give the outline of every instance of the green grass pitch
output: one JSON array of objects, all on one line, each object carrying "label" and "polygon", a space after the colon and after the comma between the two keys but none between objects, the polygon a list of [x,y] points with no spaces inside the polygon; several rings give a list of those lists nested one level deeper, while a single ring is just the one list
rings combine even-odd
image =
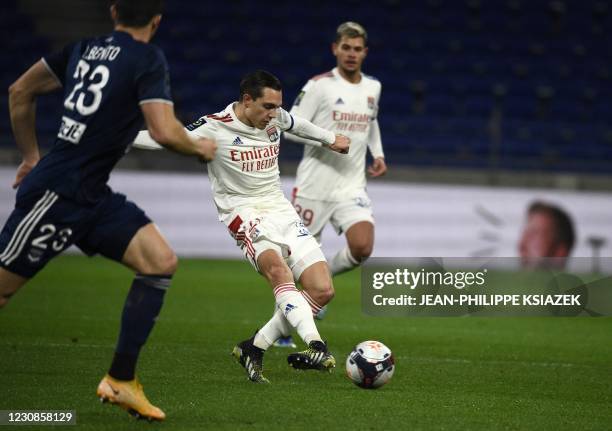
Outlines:
[{"label": "green grass pitch", "polygon": [[[167,412],[167,421],[158,425],[137,421],[116,407],[100,404],[95,395],[96,385],[110,364],[122,306],[131,278],[130,271],[102,259],[67,256],[55,260],[0,311],[0,409],[76,410],[78,425],[66,429],[111,430],[155,429],[178,430],[215,429],[450,429],[610,429],[612,425],[612,318],[370,318],[361,314],[358,270],[335,279],[337,293],[327,317],[318,326],[340,363],[333,374],[294,371],[286,365],[287,350],[270,349],[265,358],[265,371],[272,385],[253,385],[229,354],[235,343],[249,336],[271,316],[273,299],[270,289],[245,261],[182,260],[156,327],[141,356],[138,372],[149,398]],[[344,360],[354,344],[369,339],[381,340],[393,350],[397,360],[396,374],[386,387],[370,391],[357,388],[344,375]]]}]

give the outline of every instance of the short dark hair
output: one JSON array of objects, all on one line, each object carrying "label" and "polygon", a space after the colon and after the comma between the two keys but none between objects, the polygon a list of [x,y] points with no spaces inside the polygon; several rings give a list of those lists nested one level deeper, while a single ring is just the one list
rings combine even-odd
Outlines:
[{"label": "short dark hair", "polygon": [[262,96],[264,88],[271,88],[278,91],[282,91],[282,86],[280,80],[272,74],[263,70],[258,70],[249,73],[243,77],[240,83],[240,101],[242,101],[244,95],[249,94],[254,100]]},{"label": "short dark hair", "polygon": [[541,201],[535,201],[528,207],[528,215],[536,213],[546,214],[552,219],[555,226],[555,234],[557,242],[566,245],[569,253],[572,249],[575,242],[575,233],[572,219],[569,214],[558,206]]},{"label": "short dark hair", "polygon": [[146,26],[150,22],[153,17],[162,13],[163,9],[163,0],[111,0],[111,4],[115,6],[117,15],[117,23],[130,27],[133,27],[137,28]]}]

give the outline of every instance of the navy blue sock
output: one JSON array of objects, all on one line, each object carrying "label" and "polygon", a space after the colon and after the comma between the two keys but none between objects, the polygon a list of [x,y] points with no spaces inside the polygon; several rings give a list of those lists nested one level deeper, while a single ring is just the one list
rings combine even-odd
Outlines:
[{"label": "navy blue sock", "polygon": [[140,350],[146,341],[153,327],[161,309],[165,293],[170,285],[172,275],[144,275],[138,274],[134,280],[125,302],[122,314],[120,332],[115,354],[108,374],[119,380],[132,380],[135,375],[136,364]]}]

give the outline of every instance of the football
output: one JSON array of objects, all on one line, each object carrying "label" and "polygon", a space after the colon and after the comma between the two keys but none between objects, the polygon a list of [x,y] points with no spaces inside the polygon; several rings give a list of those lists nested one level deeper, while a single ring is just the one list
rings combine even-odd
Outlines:
[{"label": "football", "polygon": [[395,370],[395,361],[391,350],[385,345],[378,341],[364,341],[356,346],[346,359],[346,369],[347,375],[351,381],[361,388],[369,389],[373,389],[381,387],[389,381],[393,375]]}]

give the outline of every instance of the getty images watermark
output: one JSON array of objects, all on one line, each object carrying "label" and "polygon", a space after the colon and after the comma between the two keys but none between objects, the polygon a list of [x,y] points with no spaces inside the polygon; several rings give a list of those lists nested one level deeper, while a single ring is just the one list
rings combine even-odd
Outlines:
[{"label": "getty images watermark", "polygon": [[590,272],[587,257],[582,263],[578,257],[573,262],[576,269],[570,271],[560,266],[558,261],[551,259],[542,261],[538,268],[522,268],[518,259],[510,258],[469,259],[465,258],[422,258],[402,259],[372,258],[364,265],[362,271],[362,309],[367,314],[375,316],[597,316],[612,316],[612,275]]}]

